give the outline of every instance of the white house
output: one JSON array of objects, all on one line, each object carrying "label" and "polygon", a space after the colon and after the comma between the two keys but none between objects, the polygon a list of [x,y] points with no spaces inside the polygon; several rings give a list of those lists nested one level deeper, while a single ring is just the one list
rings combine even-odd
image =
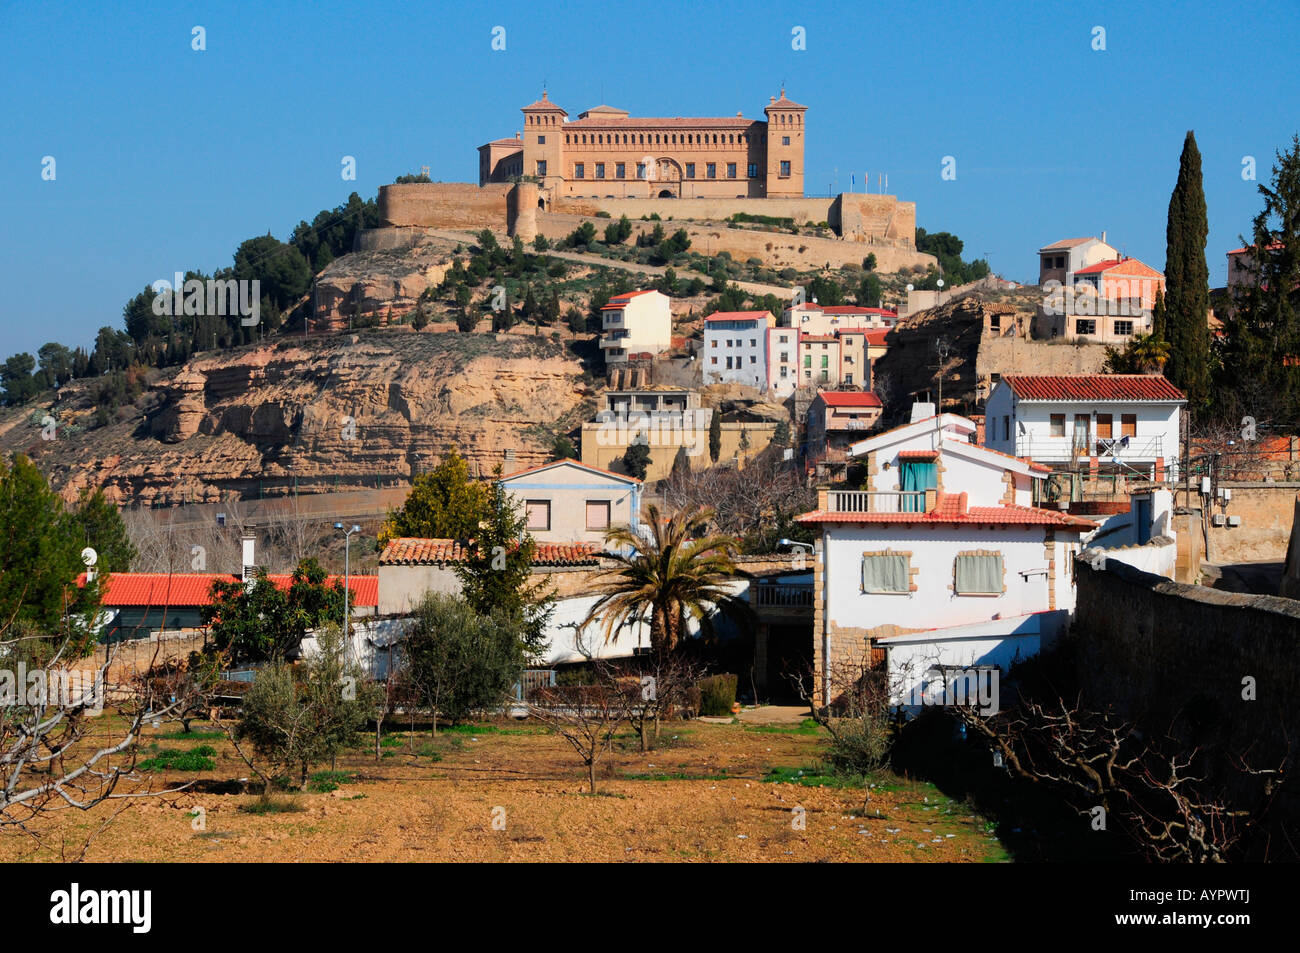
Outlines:
[{"label": "white house", "polygon": [[1075,604],[1070,561],[1080,548],[1080,537],[1096,528],[1092,521],[1031,505],[1033,481],[1046,477],[1047,468],[971,443],[977,426],[967,418],[945,414],[926,418],[853,444],[849,455],[866,463],[865,490],[819,489],[818,510],[799,516],[799,522],[820,527],[815,583],[814,658],[826,696],[833,696],[833,670],[840,664],[883,653],[898,703],[916,686],[907,683],[916,658],[923,655],[936,666],[1001,665],[1012,651],[1004,641],[1015,638],[1021,655],[1037,651],[1038,641],[1059,629]]},{"label": "white house", "polygon": [[615,296],[601,309],[601,334],[599,343],[607,365],[627,362],[630,355],[657,354],[671,347],[672,320],[669,298],[658,290],[648,289]]},{"label": "white house", "polygon": [[1058,376],[1006,375],[996,384],[986,404],[985,444],[992,449],[1057,468],[1115,471],[1147,476],[1157,481],[1175,479],[1180,448],[1180,412],[1186,401],[1185,395],[1161,375],[1096,375]]},{"label": "white house", "polygon": [[768,311],[747,311],[743,312],[718,312],[704,318],[703,383],[732,382],[764,390],[767,382],[768,368],[768,330],[775,325],[775,319]]},{"label": "white house", "polygon": [[1103,232],[1101,240],[1093,236],[1060,240],[1039,249],[1040,263],[1039,285],[1044,285],[1053,280],[1065,285],[1072,285],[1075,272],[1106,260],[1119,258],[1119,251],[1105,241],[1107,233]]},{"label": "white house", "polygon": [[614,526],[629,526],[635,531],[640,511],[641,481],[636,478],[565,459],[500,477],[500,484],[528,516],[527,530],[538,542],[572,543],[579,542],[603,545],[607,531]]},{"label": "white house", "polygon": [[770,393],[780,396],[789,396],[799,385],[799,347],[801,333],[799,329],[786,326],[767,327],[767,388]]}]

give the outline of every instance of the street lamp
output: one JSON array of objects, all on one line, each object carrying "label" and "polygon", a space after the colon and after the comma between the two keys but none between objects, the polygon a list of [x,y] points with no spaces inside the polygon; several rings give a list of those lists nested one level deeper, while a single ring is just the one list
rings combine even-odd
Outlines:
[{"label": "street lamp", "polygon": [[[350,529],[345,532],[345,586],[343,632],[345,640],[350,644],[349,628],[350,566],[350,536],[360,531],[359,525],[353,524]],[[337,530],[344,530],[344,525],[340,522],[335,522],[333,527]]]},{"label": "street lamp", "polygon": [[814,546],[809,543],[794,540],[786,538],[778,539],[778,546],[782,546],[801,547],[805,548],[810,552],[814,552]]}]

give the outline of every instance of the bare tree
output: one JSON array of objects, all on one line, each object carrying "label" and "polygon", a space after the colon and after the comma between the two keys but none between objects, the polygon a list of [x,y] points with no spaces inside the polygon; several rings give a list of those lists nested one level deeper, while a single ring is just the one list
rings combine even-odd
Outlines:
[{"label": "bare tree", "polygon": [[601,757],[611,750],[614,737],[621,725],[628,721],[630,710],[640,694],[640,680],[623,680],[603,662],[595,662],[596,677],[593,684],[539,688],[528,707],[529,713],[569,743],[587,769],[591,794],[597,793],[596,767]]},{"label": "bare tree", "polygon": [[[52,832],[48,820],[63,809],[86,811],[111,801],[127,806],[131,799],[173,793],[181,788],[118,790],[124,780],[133,780],[137,746],[144,724],[171,718],[194,701],[184,690],[177,695],[170,681],[127,672],[120,684],[109,683],[118,655],[111,647],[100,664],[74,659],[72,637],[66,635],[47,657],[35,647],[48,644],[47,637],[6,625],[0,632],[0,657],[13,667],[0,673],[0,792],[0,831],[17,830],[29,835],[39,847]],[[87,838],[75,860],[83,857],[91,839]],[[121,810],[113,813],[98,830],[103,830]]]},{"label": "bare tree", "polygon": [[[696,684],[705,673],[704,666],[678,653],[659,654],[650,657],[649,665],[632,671],[622,677],[622,683],[632,695],[627,718],[639,737],[641,751],[648,751],[659,741],[661,721],[698,709]],[[653,744],[651,738],[651,728],[653,728]]]},{"label": "bare tree", "polygon": [[748,548],[761,550],[773,548],[794,516],[815,508],[816,493],[806,486],[797,469],[781,459],[779,450],[770,448],[754,457],[743,470],[730,466],[716,466],[699,470],[678,469],[664,483],[662,494],[669,509],[691,510],[707,506],[716,510],[710,526],[714,531],[744,539]]},{"label": "bare tree", "polygon": [[1089,711],[1077,696],[1072,702],[1059,697],[1046,704],[1032,699],[990,718],[965,705],[952,709],[971,733],[986,740],[1014,776],[1051,788],[1085,817],[1112,819],[1149,860],[1164,862],[1224,862],[1236,859],[1250,837],[1262,824],[1281,791],[1291,751],[1274,767],[1261,769],[1249,764],[1246,754],[1216,754],[1178,740],[1173,727],[1154,736],[1109,713]]}]

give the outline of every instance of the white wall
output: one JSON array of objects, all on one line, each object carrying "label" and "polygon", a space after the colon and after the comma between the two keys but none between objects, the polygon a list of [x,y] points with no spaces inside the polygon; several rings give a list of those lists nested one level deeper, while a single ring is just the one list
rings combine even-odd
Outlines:
[{"label": "white wall", "polygon": [[[765,390],[767,382],[767,323],[760,321],[747,321],[747,327],[735,328],[715,328],[706,321],[704,333],[704,348],[702,352],[702,373],[705,384],[722,381],[733,382]],[[727,358],[732,358],[733,369],[726,368]]]},{"label": "white wall", "polygon": [[[1049,609],[1048,561],[1044,551],[1046,526],[990,527],[986,525],[955,525],[826,524],[824,533],[827,617],[840,627],[873,627],[888,623],[908,628],[934,628],[988,621],[996,615],[1017,616]],[[958,596],[952,591],[954,558],[959,551],[1000,550],[1004,559],[1006,592],[995,596]],[[912,552],[911,566],[919,571],[912,579],[919,589],[909,594],[869,594],[861,591],[861,561],[863,552],[889,549]],[[1055,572],[1056,608],[1072,610],[1076,599],[1063,549],[1057,553]],[[1057,529],[1058,537],[1072,542],[1072,535]]]},{"label": "white wall", "polygon": [[1046,612],[931,632],[910,634],[891,637],[880,642],[886,650],[887,671],[891,704],[915,715],[922,707],[912,703],[937,676],[929,671],[934,666],[970,667],[977,666],[998,666],[1000,673],[997,701],[1000,709],[1008,703],[1004,693],[1004,678],[1013,665],[1037,654],[1065,624],[1065,612]]}]

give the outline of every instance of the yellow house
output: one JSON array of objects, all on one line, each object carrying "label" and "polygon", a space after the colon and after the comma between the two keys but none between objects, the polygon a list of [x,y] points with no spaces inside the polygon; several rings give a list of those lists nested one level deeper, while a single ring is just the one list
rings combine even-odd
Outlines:
[{"label": "yellow house", "polygon": [[502,476],[499,483],[525,511],[528,519],[527,529],[534,539],[541,543],[579,542],[603,544],[607,530],[616,526],[637,527],[640,505],[641,481],[633,477],[600,469],[567,459]]},{"label": "yellow house", "polygon": [[599,344],[607,364],[627,362],[630,355],[657,354],[671,347],[672,321],[669,298],[658,290],[648,289],[612,297],[601,310],[601,333]]}]

